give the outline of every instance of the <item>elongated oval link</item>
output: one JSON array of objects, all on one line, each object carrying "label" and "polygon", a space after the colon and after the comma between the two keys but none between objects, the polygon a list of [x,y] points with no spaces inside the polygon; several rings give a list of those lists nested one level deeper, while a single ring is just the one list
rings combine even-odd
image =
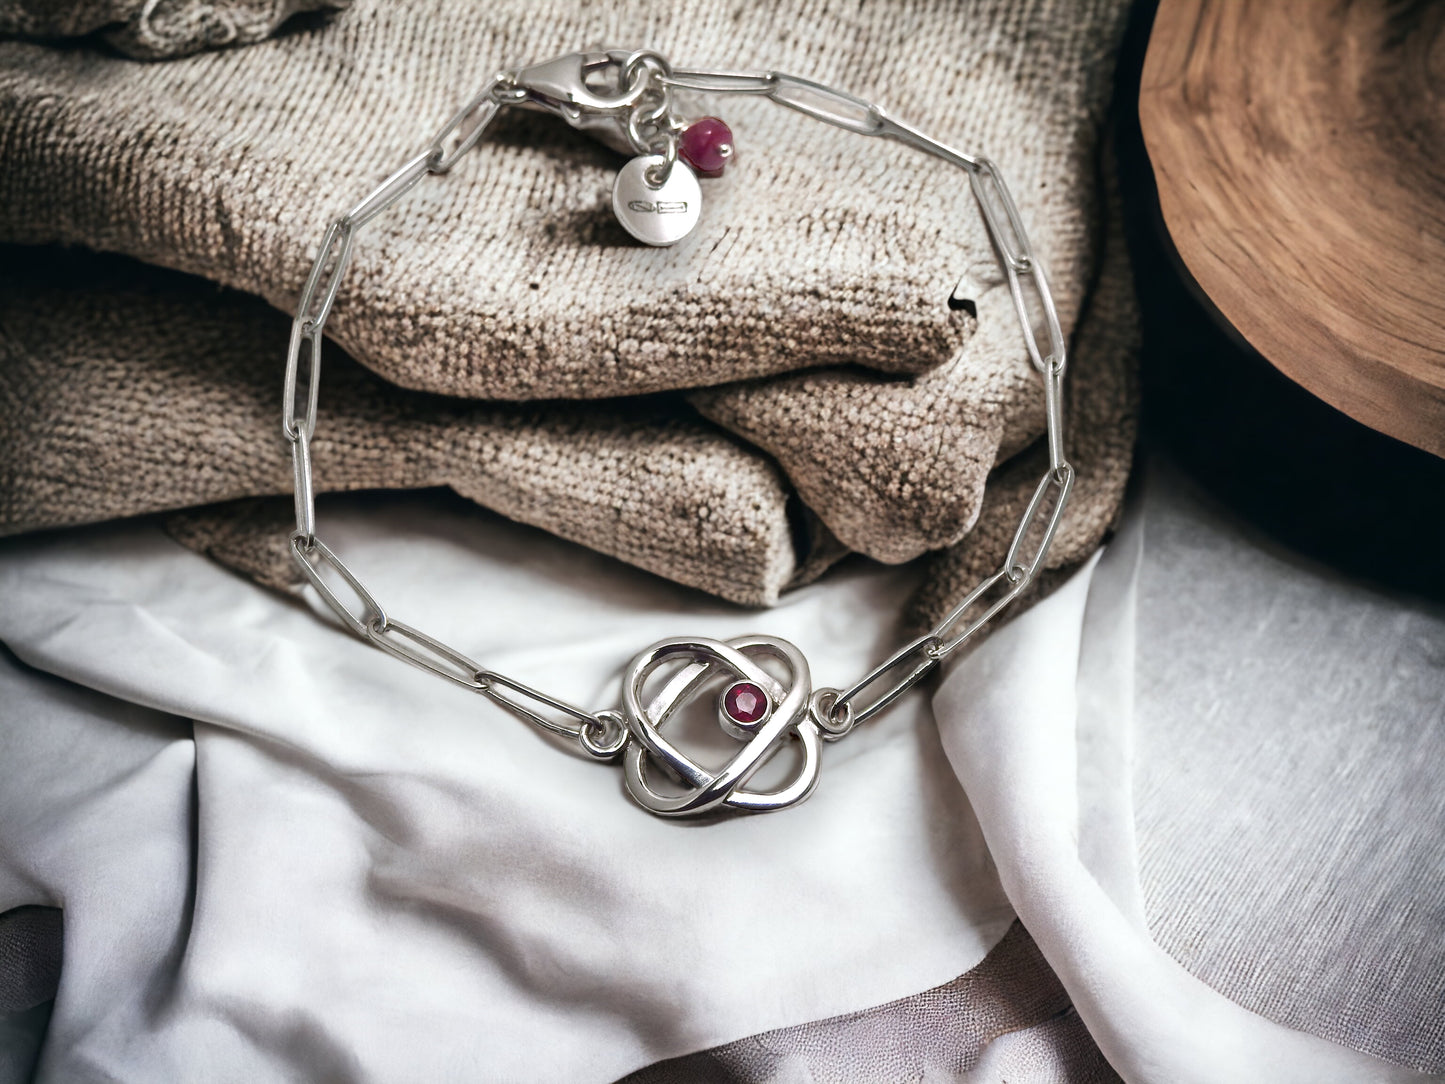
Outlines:
[{"label": "elongated oval link", "polygon": [[[923,679],[939,663],[938,642],[931,633],[907,644],[834,699],[829,712],[835,717],[841,712],[852,709],[855,726],[866,722]],[[905,671],[867,705],[859,707],[853,703],[860,695],[899,670]]]},{"label": "elongated oval link", "polygon": [[[1074,478],[1073,468],[1066,463],[1046,472],[1038,484],[1015,534],[1005,560],[1005,572],[1011,580],[1027,582],[1033,579],[1042,563],[1067,504]],[[1022,556],[1024,545],[1029,535],[1044,514],[1045,501],[1052,490],[1055,498],[1048,511],[1042,535],[1032,556],[1026,559]]]},{"label": "elongated oval link", "polygon": [[[503,104],[497,97],[499,90],[505,86],[505,81],[500,76],[451,117],[430,143],[426,155],[429,172],[444,175],[477,143]],[[458,137],[457,146],[449,153],[446,149],[446,142],[454,136]]]},{"label": "elongated oval link", "polygon": [[[1066,365],[1066,349],[1054,301],[1041,266],[1035,261],[1022,273],[1006,265],[1010,293],[1024,336],[1027,349],[1035,369],[1042,374],[1054,369],[1061,374]],[[1048,342],[1046,349],[1039,346],[1035,325],[1035,315],[1028,302],[1032,299],[1043,321]]]},{"label": "elongated oval link", "polygon": [[1025,229],[1015,203],[995,164],[984,156],[970,172],[970,180],[990,234],[1006,264],[1018,271],[1026,270],[1032,263],[1032,254]]},{"label": "elongated oval link", "polygon": [[[351,253],[354,237],[355,225],[344,216],[332,224],[324,238],[300,297],[295,315],[297,319],[307,321],[319,332],[324,326],[333,305]],[[319,306],[315,301],[316,295],[324,281],[325,287]]]},{"label": "elongated oval link", "polygon": [[315,535],[315,523],[313,481],[310,450],[310,438],[305,429],[298,429],[292,444],[295,513],[296,523],[295,534],[306,544],[313,543]]},{"label": "elongated oval link", "polygon": [[[1025,585],[1022,581],[1014,582],[1007,576],[1007,569],[1000,569],[978,584],[935,629],[933,634],[940,642],[938,653],[941,659],[956,650],[1016,598]],[[988,592],[1000,584],[1005,584],[1004,592],[990,603],[986,598]],[[965,621],[972,609],[980,604],[984,607],[982,612]],[[961,632],[952,631],[960,622],[964,626]]]},{"label": "elongated oval link", "polygon": [[[367,630],[373,621],[387,622],[386,613],[362,582],[323,541],[313,537],[308,546],[301,538],[292,537],[290,547],[294,559],[319,595],[353,633],[364,639],[370,639]],[[352,591],[356,601],[361,603],[359,615],[345,605],[322,576],[319,568],[310,561],[312,556],[318,557],[320,565],[328,566],[335,571]]]},{"label": "elongated oval link", "polygon": [[[324,238],[298,301],[288,351],[283,397],[283,433],[291,440],[298,431],[304,430],[309,438],[314,434],[319,396],[321,349],[324,325],[333,305],[350,255],[354,233],[354,226],[344,218],[332,224]],[[298,425],[295,411],[298,376],[303,349],[309,352],[305,416]],[[315,297],[325,281],[325,289],[318,307]]]},{"label": "elongated oval link", "polygon": [[1030,274],[1030,278],[1038,295],[1044,315],[1048,340],[1048,349],[1041,371],[1062,376],[1067,366],[1067,350],[1057,310],[1043,266],[1035,259]]},{"label": "elongated oval link", "polygon": [[941,159],[953,165],[972,171],[977,170],[984,160],[926,135],[915,127],[884,113],[881,117],[881,127],[873,135],[892,139]]},{"label": "elongated oval link", "polygon": [[361,227],[377,215],[392,206],[429,172],[436,172],[432,167],[432,148],[411,159],[391,175],[343,217],[342,221],[350,223],[353,229]]},{"label": "elongated oval link", "polygon": [[1051,471],[1057,471],[1066,466],[1064,443],[1062,368],[1056,368],[1050,363],[1043,376],[1045,389],[1046,435]]},{"label": "elongated oval link", "polygon": [[776,73],[768,71],[737,71],[718,69],[674,69],[671,74],[663,78],[662,82],[677,88],[698,92],[724,94],[769,95],[777,85],[778,77]]},{"label": "elongated oval link", "polygon": [[371,622],[365,628],[366,638],[372,643],[398,658],[474,691],[486,691],[488,685],[479,678],[480,668],[478,664],[457,650],[409,625],[384,616]]},{"label": "elongated oval link", "polygon": [[782,73],[773,73],[774,85],[767,95],[774,101],[824,122],[858,134],[871,135],[879,133],[884,124],[882,110],[877,106],[854,96],[807,79]]},{"label": "elongated oval link", "polygon": [[[598,724],[594,714],[512,678],[489,670],[481,670],[475,676],[486,685],[481,691],[503,706],[525,717],[542,729],[577,740],[581,739],[585,727]],[[566,716],[575,723],[565,723],[541,714],[535,707],[529,706],[527,700]]]},{"label": "elongated oval link", "polygon": [[[319,399],[322,335],[309,321],[298,317],[293,320],[284,379],[285,385],[283,396],[283,434],[290,440],[295,440],[298,432],[305,432],[308,437],[313,436],[316,424]],[[305,396],[306,412],[298,422],[295,409],[300,365],[303,352],[307,359],[306,392]]]}]

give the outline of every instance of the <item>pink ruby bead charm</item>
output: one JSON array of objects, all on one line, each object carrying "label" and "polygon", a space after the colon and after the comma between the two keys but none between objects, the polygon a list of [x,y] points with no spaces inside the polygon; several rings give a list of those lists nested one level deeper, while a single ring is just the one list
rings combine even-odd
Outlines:
[{"label": "pink ruby bead charm", "polygon": [[709,116],[700,119],[687,126],[681,134],[679,145],[679,155],[699,174],[710,177],[719,177],[734,152],[731,132],[727,124],[718,118]]},{"label": "pink ruby bead charm", "polygon": [[731,686],[727,691],[724,698],[724,709],[729,717],[738,724],[745,725],[756,723],[767,714],[770,706],[766,693],[758,686],[750,682],[740,681]]}]

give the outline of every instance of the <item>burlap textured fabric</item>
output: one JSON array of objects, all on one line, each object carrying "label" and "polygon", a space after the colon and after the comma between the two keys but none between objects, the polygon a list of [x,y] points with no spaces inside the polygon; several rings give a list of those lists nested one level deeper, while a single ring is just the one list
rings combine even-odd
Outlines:
[{"label": "burlap textured fabric", "polygon": [[8,0],[0,5],[0,33],[45,38],[63,38],[98,33],[106,43],[128,55],[139,58],[155,58],[185,55],[203,49],[258,41],[274,33],[280,25],[299,12],[340,9],[350,0],[74,0],[65,3],[54,0]]},{"label": "burlap textured fabric", "polygon": [[[284,353],[290,321],[257,299],[119,258],[9,249],[0,285],[0,534],[291,491],[293,474],[277,422],[276,358]],[[827,561],[827,536],[789,506],[791,492],[774,463],[665,397],[592,404],[488,404],[396,389],[332,349],[324,362],[328,397],[313,451],[318,490],[448,486],[500,512],[734,601],[765,605],[806,568],[810,552]],[[290,501],[192,514],[172,523],[176,535],[273,586],[288,586],[299,578],[288,553]]]},{"label": "burlap textured fabric", "polygon": [[[740,155],[724,179],[705,182],[703,220],[692,238],[663,253],[629,244],[607,211],[609,182],[620,159],[544,115],[512,115],[446,180],[430,180],[364,234],[329,328],[357,360],[403,386],[484,398],[595,397],[698,386],[697,407],[774,456],[805,502],[850,548],[893,562],[959,541],[979,519],[986,477],[1043,431],[1042,399],[964,176],[909,150],[826,128],[763,101],[709,103],[735,127]],[[1050,4],[748,5],[727,10],[695,1],[659,9],[506,3],[487,7],[440,2],[397,8],[366,3],[259,44],[154,65],[13,41],[0,48],[0,235],[9,240],[77,242],[192,271],[289,308],[324,225],[406,157],[499,64],[544,58],[589,42],[648,42],[683,63],[779,67],[873,96],[950,143],[990,154],[1005,169],[1052,279],[1066,331],[1073,333],[1100,265],[1099,134],[1125,4],[1112,0],[1056,8]],[[1117,405],[1110,424],[1127,426],[1133,388],[1118,366],[1072,377],[1111,383],[1099,397]],[[944,303],[965,271],[978,321]],[[1120,476],[1089,518],[1106,523],[1122,490]],[[1119,324],[1098,336],[1126,350],[1133,329]]]}]

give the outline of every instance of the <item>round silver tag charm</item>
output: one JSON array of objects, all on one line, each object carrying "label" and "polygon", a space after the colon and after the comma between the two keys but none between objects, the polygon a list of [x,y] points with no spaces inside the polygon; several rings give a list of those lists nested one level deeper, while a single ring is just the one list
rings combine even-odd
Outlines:
[{"label": "round silver tag charm", "polygon": [[665,182],[656,189],[648,184],[646,174],[651,167],[663,167],[665,160],[660,154],[635,157],[625,164],[616,177],[613,192],[613,208],[618,221],[632,236],[649,245],[662,246],[673,244],[687,235],[695,225],[700,213],[700,187],[694,173],[682,161],[675,161]]}]

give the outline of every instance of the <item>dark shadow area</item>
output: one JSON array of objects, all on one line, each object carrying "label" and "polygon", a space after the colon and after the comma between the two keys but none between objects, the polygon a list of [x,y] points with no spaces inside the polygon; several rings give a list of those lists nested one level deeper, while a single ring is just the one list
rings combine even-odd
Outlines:
[{"label": "dark shadow area", "polygon": [[35,1072],[47,1031],[59,982],[62,953],[63,922],[61,909],[45,906],[20,906],[0,913],[0,1082],[30,1080]]}]

